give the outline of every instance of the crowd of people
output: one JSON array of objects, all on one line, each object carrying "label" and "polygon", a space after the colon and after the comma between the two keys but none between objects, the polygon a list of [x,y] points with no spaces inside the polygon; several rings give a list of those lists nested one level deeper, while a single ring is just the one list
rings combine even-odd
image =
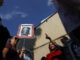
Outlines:
[{"label": "crowd of people", "polygon": [[[23,49],[20,51],[16,49],[16,46],[19,40],[18,36],[14,35],[16,36],[10,36],[10,34],[7,28],[2,25],[2,20],[0,15],[0,60],[23,60],[23,54],[25,50],[25,48],[21,48]],[[0,0],[0,8],[3,4],[4,0]],[[7,43],[8,39],[10,39],[9,42],[8,41]]]},{"label": "crowd of people", "polygon": [[11,37],[8,43],[7,42],[2,52],[3,56],[3,59],[6,60],[23,60],[23,56],[25,48],[22,48],[21,52],[19,52],[16,48],[17,42],[18,44],[19,38],[16,36],[12,36],[14,37]]},{"label": "crowd of people", "polygon": [[[56,6],[57,10],[64,25],[66,29],[67,33],[69,33],[69,35],[71,38],[72,39],[76,42],[78,43],[75,44],[76,43],[72,43],[73,46],[71,47],[74,48],[74,45],[77,46],[79,46],[80,47],[80,43],[79,45],[80,41],[80,34],[79,36],[80,32],[80,19],[79,21],[80,17],[80,6],[79,8],[80,4],[80,1],[78,0],[75,2],[75,0],[70,0],[69,2],[66,0],[54,0],[54,2]],[[23,60],[23,55],[24,57],[23,53],[24,55],[25,48],[21,48],[23,49],[20,51],[16,49],[16,46],[19,40],[18,36],[14,35],[16,36],[10,36],[8,29],[2,25],[2,21],[0,16],[0,59],[3,60]],[[51,38],[46,34],[46,39],[49,39],[50,43],[49,44],[49,48],[50,52],[44,57],[41,58],[41,60],[66,60],[65,57],[64,51],[63,50],[64,48],[57,46],[58,45],[54,42],[53,42]],[[3,2],[3,0],[0,0],[0,8],[2,6]],[[80,58],[79,56],[76,56],[77,58],[77,60],[79,60]],[[7,40],[9,39],[10,39],[8,43]],[[80,55],[79,54],[75,52],[75,54],[77,54]],[[63,17],[67,16],[66,17],[66,18]],[[80,50],[80,48],[78,49]],[[74,49],[73,51],[75,51]],[[64,21],[65,20],[67,21]]]},{"label": "crowd of people", "polygon": [[[0,41],[3,41],[1,42],[0,43],[0,47],[1,45],[2,49],[0,49],[0,52],[1,56],[0,54],[1,60],[24,60],[23,56],[24,58],[24,55],[25,47],[24,49],[23,47],[21,51],[20,51],[16,49],[16,46],[19,40],[20,40],[17,35],[13,36],[10,36],[9,32],[8,32],[7,28],[4,27],[1,22],[1,17],[0,20],[0,35],[3,37],[0,37]],[[46,39],[49,39],[50,43],[49,42],[49,47],[50,53],[47,54],[45,58],[44,56],[41,60],[65,60],[65,56],[63,51],[59,48],[55,42],[53,42],[51,38],[46,34]],[[8,38],[9,40],[7,43]],[[2,30],[1,31],[1,29],[2,29]],[[6,34],[3,34],[4,33]],[[4,37],[5,37],[5,38],[4,39]]]},{"label": "crowd of people", "polygon": [[[10,36],[8,29],[2,25],[2,20],[0,17],[0,37],[1,35],[0,40],[0,59],[3,60],[24,60],[23,56],[24,58],[24,54],[25,48],[21,48],[23,49],[20,51],[16,49],[16,46],[19,40],[18,36],[17,35],[13,36]],[[50,53],[49,53],[44,57],[41,58],[41,60],[66,60],[65,56],[67,56],[63,53],[66,52],[61,49],[65,49],[59,46],[56,46],[58,45],[54,42],[52,40],[46,33],[45,36],[46,34],[46,39],[48,39],[50,41],[49,46]],[[62,37],[66,40],[69,40],[65,37]],[[9,42],[6,41],[9,39]],[[4,33],[5,33],[5,34],[4,35]],[[5,38],[4,39],[4,37],[5,37]],[[62,38],[62,40],[63,40],[63,39]]]},{"label": "crowd of people", "polygon": [[[0,17],[0,59],[3,60],[22,60],[23,59],[23,55],[25,48],[21,48],[23,49],[19,52],[17,49],[16,51],[16,44],[17,44],[19,40],[18,36],[14,35],[16,36],[10,36],[8,29],[2,25],[2,19]],[[9,39],[10,39],[8,43],[7,40]]]}]

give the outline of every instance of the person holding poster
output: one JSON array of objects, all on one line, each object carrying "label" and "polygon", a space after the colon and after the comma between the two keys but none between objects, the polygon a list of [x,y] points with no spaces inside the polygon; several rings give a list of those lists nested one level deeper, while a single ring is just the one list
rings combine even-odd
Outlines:
[{"label": "person holding poster", "polygon": [[3,59],[6,60],[23,60],[23,56],[25,49],[23,48],[20,53],[16,50],[16,46],[19,40],[17,36],[13,36],[13,38],[12,36],[9,42],[8,42],[3,50]]},{"label": "person holding poster", "polygon": [[[26,40],[29,39],[33,39],[34,37],[34,28],[33,24],[20,24],[19,26],[18,33],[17,34],[19,38],[23,39],[22,45],[23,43],[22,48],[25,48],[26,50],[24,52],[23,56],[23,60],[34,60],[33,57],[33,52],[29,49],[26,49],[25,45]],[[27,41],[27,43],[28,43],[28,42]]]}]

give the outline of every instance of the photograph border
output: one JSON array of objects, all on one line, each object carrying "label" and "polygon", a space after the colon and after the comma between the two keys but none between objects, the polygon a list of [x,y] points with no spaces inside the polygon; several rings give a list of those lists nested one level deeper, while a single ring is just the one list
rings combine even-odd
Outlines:
[{"label": "photograph border", "polygon": [[[34,36],[34,25],[33,24],[20,24],[19,26],[17,35],[18,35],[19,38],[33,38]],[[31,35],[33,36],[19,36],[20,35],[21,27],[23,25],[31,25],[32,27],[32,34]]]}]

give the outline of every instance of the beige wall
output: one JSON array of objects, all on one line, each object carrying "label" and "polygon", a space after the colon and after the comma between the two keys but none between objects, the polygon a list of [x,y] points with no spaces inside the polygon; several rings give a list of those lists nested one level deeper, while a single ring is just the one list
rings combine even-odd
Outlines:
[{"label": "beige wall", "polygon": [[41,34],[35,37],[38,39],[36,41],[35,48],[40,46],[48,42],[49,42],[49,41],[45,39],[45,33],[47,33],[53,40],[61,36],[66,34],[66,32],[61,21],[60,20],[60,19],[57,13],[55,14],[46,21],[42,23],[42,24],[37,27],[38,28],[42,29],[41,30]]},{"label": "beige wall", "polygon": [[49,52],[48,45],[49,44],[47,44],[43,46],[39,48],[38,47],[35,51],[34,49],[34,60],[39,60],[43,57],[41,56],[46,56],[46,52],[47,54]]},{"label": "beige wall", "polygon": [[[49,50],[49,43],[46,43],[46,44],[39,47],[34,50],[34,60],[42,60],[40,59],[44,56],[45,58],[46,56],[50,51]],[[61,39],[59,39],[55,41],[58,45],[63,46],[63,45],[60,40]]]},{"label": "beige wall", "polygon": [[[47,19],[46,20],[46,21],[39,25],[36,29],[36,30],[39,29],[41,30],[37,32],[40,32],[39,35],[36,35],[37,40],[36,40],[34,48],[36,48],[34,51],[34,60],[40,60],[42,56],[45,56],[48,52],[49,54],[48,44],[46,44],[50,42],[46,39],[45,38],[45,33],[46,33],[54,40],[57,38],[61,37],[63,35],[67,34],[65,30],[61,21],[60,20],[58,13],[57,13],[53,15]],[[60,40],[61,39],[57,40],[56,41],[57,44],[62,46],[63,45]],[[45,44],[47,45],[44,45]],[[43,46],[42,47],[42,45],[43,45]],[[40,46],[41,46],[41,47],[40,48]]]}]

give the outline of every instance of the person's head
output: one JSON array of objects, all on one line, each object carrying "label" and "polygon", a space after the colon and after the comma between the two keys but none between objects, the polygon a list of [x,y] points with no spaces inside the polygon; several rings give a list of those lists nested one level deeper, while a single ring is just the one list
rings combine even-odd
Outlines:
[{"label": "person's head", "polygon": [[45,56],[44,56],[40,59],[42,60],[46,60]]},{"label": "person's head", "polygon": [[51,42],[50,41],[49,46],[50,51],[52,51],[56,49],[56,45]]},{"label": "person's head", "polygon": [[27,28],[25,27],[23,27],[22,32],[24,34],[26,34]]},{"label": "person's head", "polygon": [[63,36],[62,35],[61,42],[64,44],[66,44],[69,39],[67,38],[69,37]]},{"label": "person's head", "polygon": [[10,42],[12,46],[16,46],[16,44],[17,44],[19,40],[18,36],[13,36],[10,38]]}]

